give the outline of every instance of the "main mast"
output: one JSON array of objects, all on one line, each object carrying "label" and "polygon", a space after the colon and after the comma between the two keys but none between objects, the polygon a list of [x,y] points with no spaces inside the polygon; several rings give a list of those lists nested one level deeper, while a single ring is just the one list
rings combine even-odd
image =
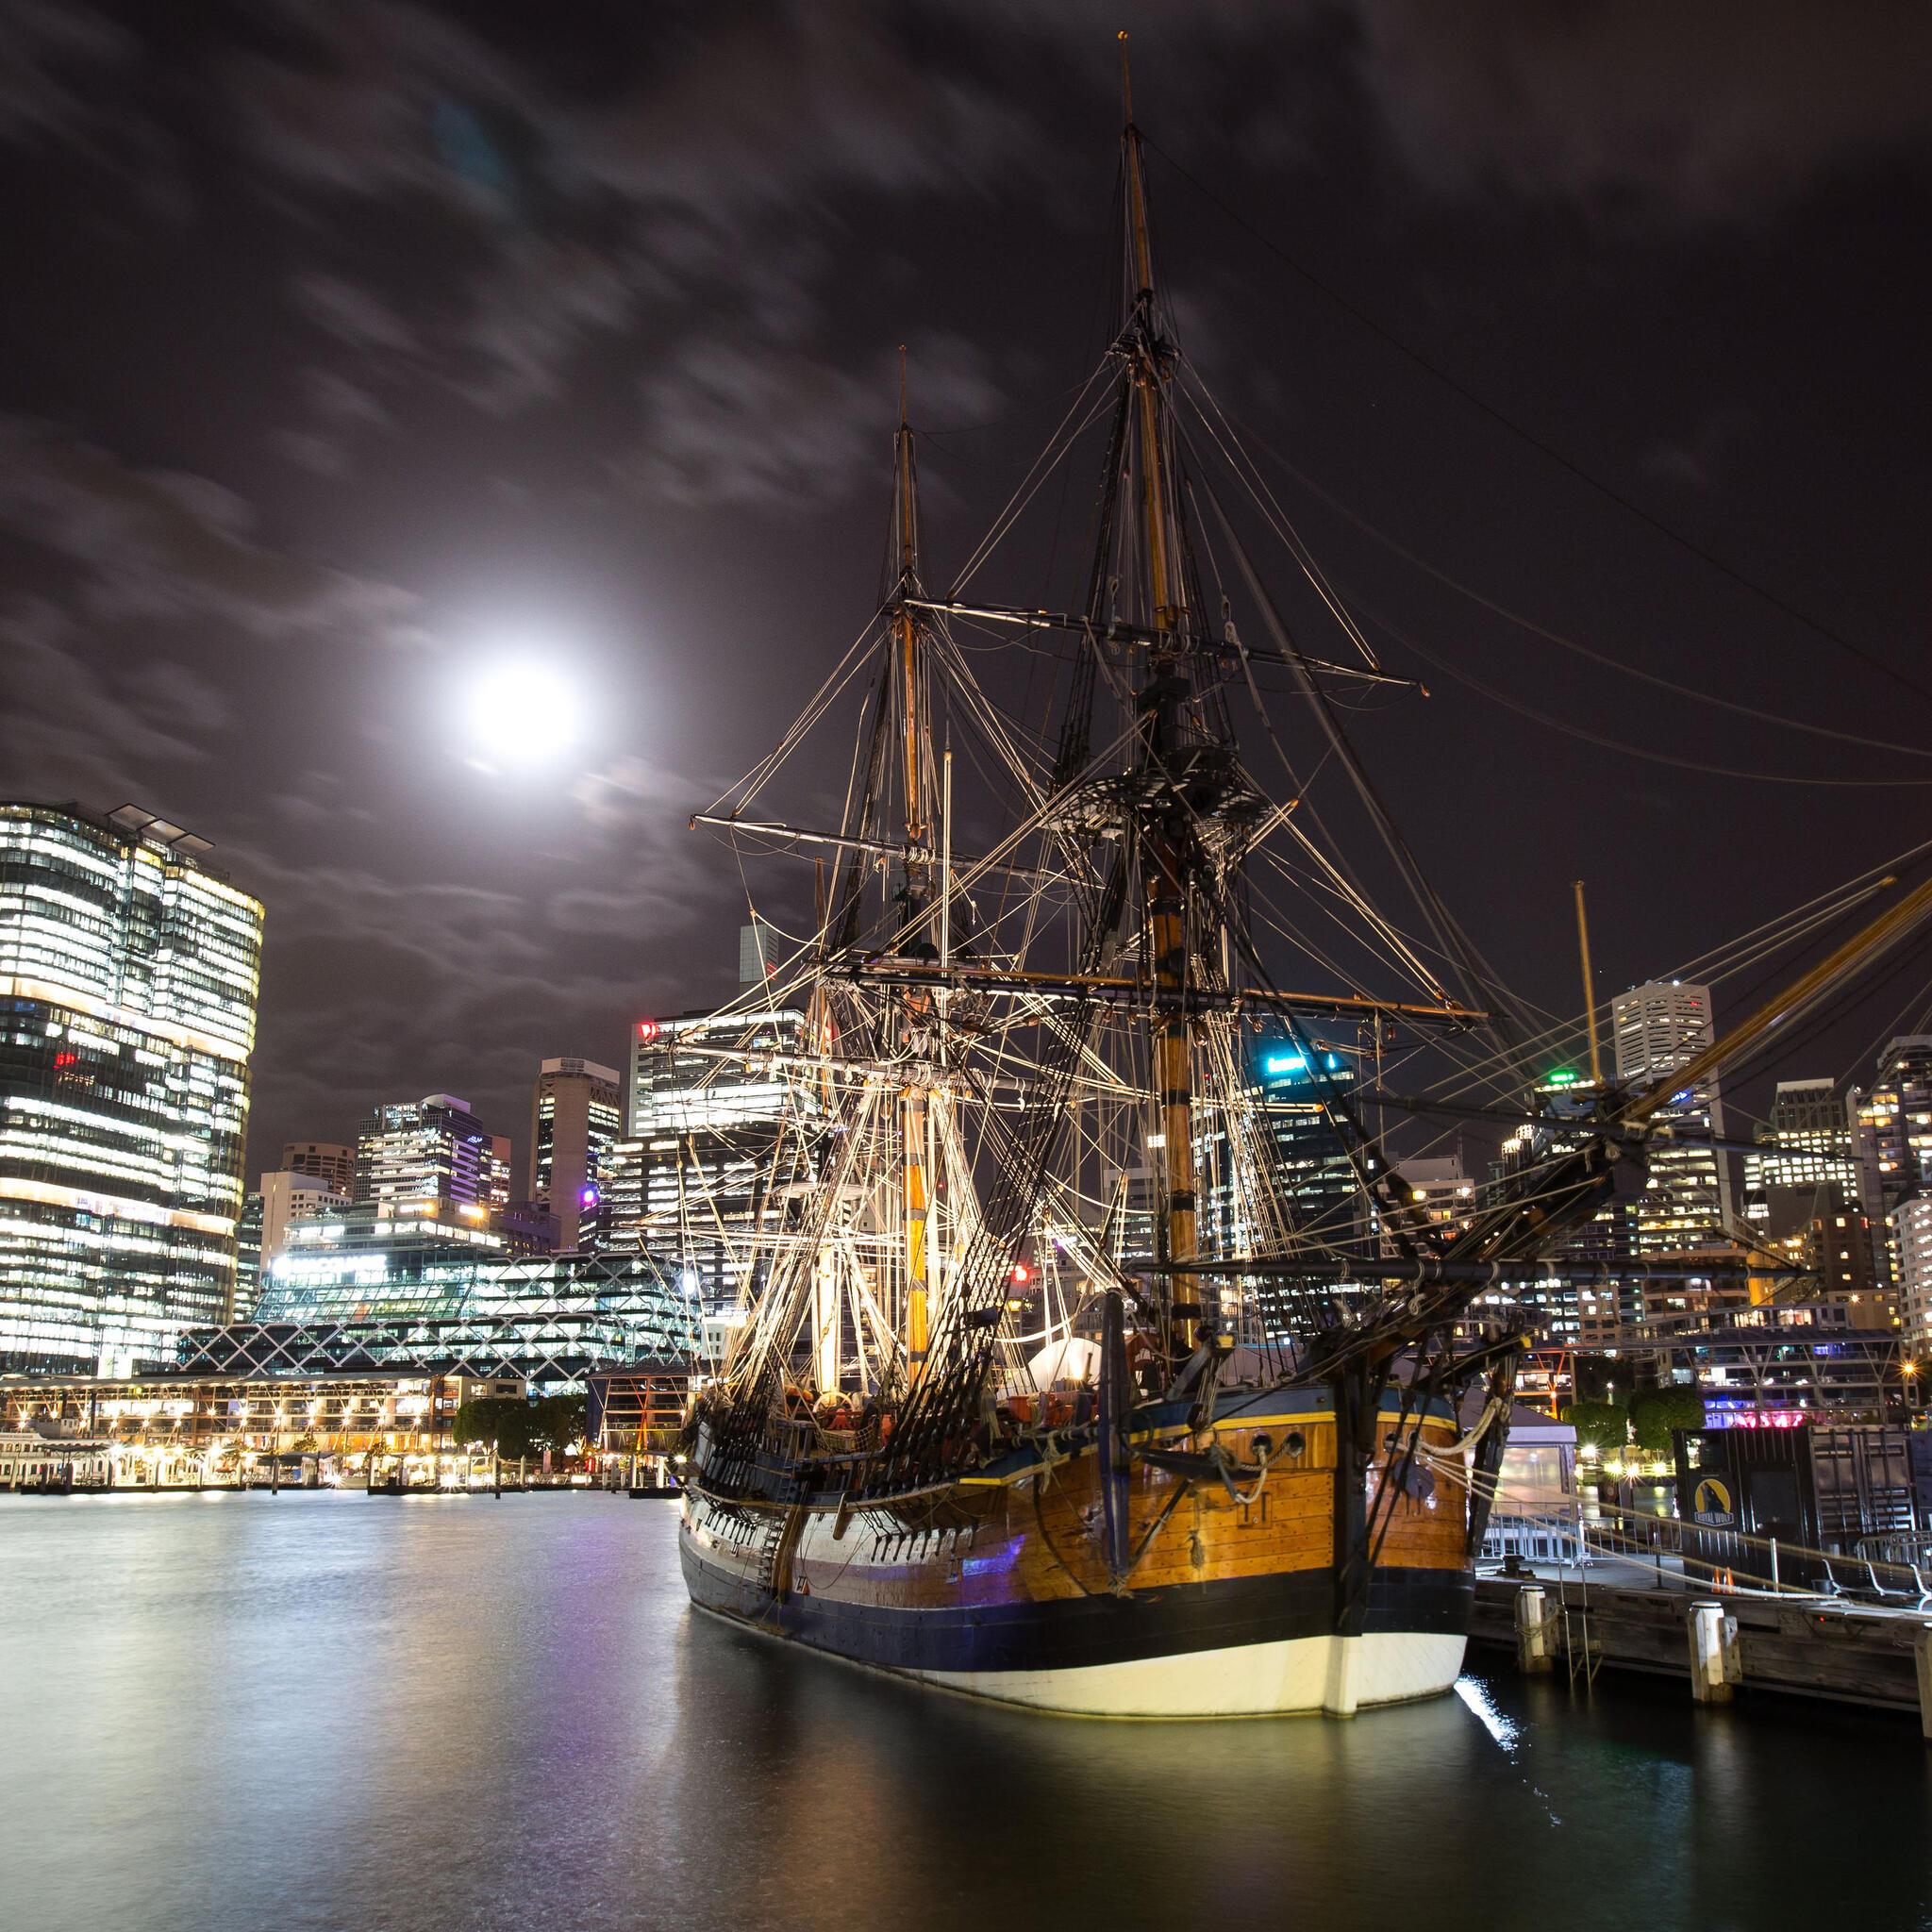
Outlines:
[{"label": "main mast", "polygon": [[[1120,341],[1133,388],[1141,475],[1140,511],[1152,637],[1146,678],[1138,692],[1141,773],[1158,780],[1179,747],[1179,708],[1190,688],[1182,668],[1184,601],[1176,562],[1180,550],[1172,518],[1164,389],[1172,373],[1173,348],[1158,325],[1141,133],[1134,123],[1125,31],[1120,32],[1127,228],[1127,316]],[[1191,1262],[1198,1254],[1197,1183],[1194,1145],[1192,1060],[1187,990],[1190,964],[1189,905],[1190,843],[1185,828],[1170,823],[1175,809],[1171,802],[1157,821],[1150,813],[1141,853],[1148,963],[1153,986],[1153,1064],[1165,1212],[1165,1259],[1174,1263]],[[1184,1302],[1171,1312],[1170,1347],[1182,1357],[1195,1346],[1199,1323]]]}]

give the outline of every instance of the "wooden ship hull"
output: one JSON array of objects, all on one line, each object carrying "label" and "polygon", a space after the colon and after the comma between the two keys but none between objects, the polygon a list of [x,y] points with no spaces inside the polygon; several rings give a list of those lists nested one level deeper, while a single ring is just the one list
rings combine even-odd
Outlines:
[{"label": "wooden ship hull", "polygon": [[1459,1674],[1473,1595],[1468,1493],[1447,1408],[1404,1424],[1391,1403],[1380,1420],[1387,1440],[1363,1486],[1370,1507],[1384,1481],[1402,1485],[1380,1514],[1366,1591],[1336,1557],[1348,1544],[1333,1404],[1323,1391],[1276,1390],[1238,1393],[1208,1429],[1189,1431],[1184,1404],[1153,1405],[1133,1415],[1122,1486],[1124,1562],[1109,1561],[1101,1453],[1091,1440],[1050,1462],[1031,1444],[960,1478],[901,1495],[855,1502],[822,1492],[801,1501],[723,1499],[696,1481],[686,1490],[679,1539],[683,1570],[693,1604],[766,1634],[955,1691],[1052,1712],[1150,1719],[1353,1712],[1444,1692]]}]

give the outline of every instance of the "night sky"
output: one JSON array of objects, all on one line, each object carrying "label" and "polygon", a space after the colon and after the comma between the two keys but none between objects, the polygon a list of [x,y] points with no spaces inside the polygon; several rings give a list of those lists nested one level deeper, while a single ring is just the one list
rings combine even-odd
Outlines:
[{"label": "night sky", "polygon": [[[1604,992],[1671,967],[1932,833],[1926,234],[1932,233],[1932,14],[1919,5],[1487,5],[1015,0],[425,7],[332,0],[109,7],[0,0],[0,179],[11,245],[0,331],[0,789],[104,809],[132,799],[215,841],[215,862],[269,908],[251,1172],[290,1138],[347,1138],[373,1099],[455,1091],[521,1142],[540,1057],[623,1058],[626,1023],[732,991],[743,884],[685,821],[763,753],[873,608],[885,531],[897,343],[908,343],[933,578],[968,552],[1102,350],[1120,122],[1113,29],[1130,26],[1162,269],[1191,357],[1253,437],[1444,575],[1618,661],[1886,751],[1696,704],[1547,643],[1401,559],[1282,470],[1271,478],[1334,576],[1379,621],[1386,660],[1433,690],[1358,720],[1358,740],[1434,880],[1507,975],[1551,1008],[1576,1008],[1570,880],[1588,878]],[[1072,595],[1092,468],[1074,477],[1066,529],[976,580],[979,594],[1026,604]],[[1781,1073],[1842,1074],[1928,974],[1909,961]],[[477,686],[533,659],[572,697],[574,734],[536,707],[504,744],[477,726]],[[1750,581],[1726,575],[1516,435],[1321,291],[1319,282],[1569,462]]]}]

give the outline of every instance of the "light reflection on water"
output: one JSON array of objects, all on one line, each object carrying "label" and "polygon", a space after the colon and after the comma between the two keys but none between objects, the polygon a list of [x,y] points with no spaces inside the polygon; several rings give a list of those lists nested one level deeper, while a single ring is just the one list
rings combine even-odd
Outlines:
[{"label": "light reflection on water", "polygon": [[672,1506],[590,1495],[395,1501],[329,1494],[0,1501],[0,1922],[13,1926],[451,1932],[482,1927],[900,1928],[1325,1926],[1389,1917],[1443,1929],[1524,1924],[1724,1929],[1840,1920],[1849,1900],[1869,1927],[1931,1925],[1927,1759],[1913,1724],[1786,1705],[1699,1713],[1674,1688],[1623,1680],[1576,1708],[1565,1689],[1500,1673],[1466,1680],[1459,1696],[1356,1720],[1148,1725],[1040,1719],[942,1696],[791,1651],[689,1612],[677,1571]]}]

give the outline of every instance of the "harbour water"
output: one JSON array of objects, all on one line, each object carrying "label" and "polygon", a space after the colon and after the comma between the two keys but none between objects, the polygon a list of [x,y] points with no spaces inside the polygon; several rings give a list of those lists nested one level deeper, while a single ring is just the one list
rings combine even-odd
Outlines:
[{"label": "harbour water", "polygon": [[1564,1689],[1480,1669],[1450,1699],[1357,1719],[1147,1725],[1034,1718],[933,1694],[780,1647],[690,1612],[676,1567],[674,1505],[593,1495],[390,1500],[325,1493],[0,1500],[0,1919],[35,1932],[109,1925],[142,1932],[467,1932],[467,1928],[951,1928],[1417,1925],[1687,1928],[1932,1927],[1932,1757],[1909,1723],[1781,1702],[1699,1711],[1678,1688],[1624,1679],[1577,1705]]}]

